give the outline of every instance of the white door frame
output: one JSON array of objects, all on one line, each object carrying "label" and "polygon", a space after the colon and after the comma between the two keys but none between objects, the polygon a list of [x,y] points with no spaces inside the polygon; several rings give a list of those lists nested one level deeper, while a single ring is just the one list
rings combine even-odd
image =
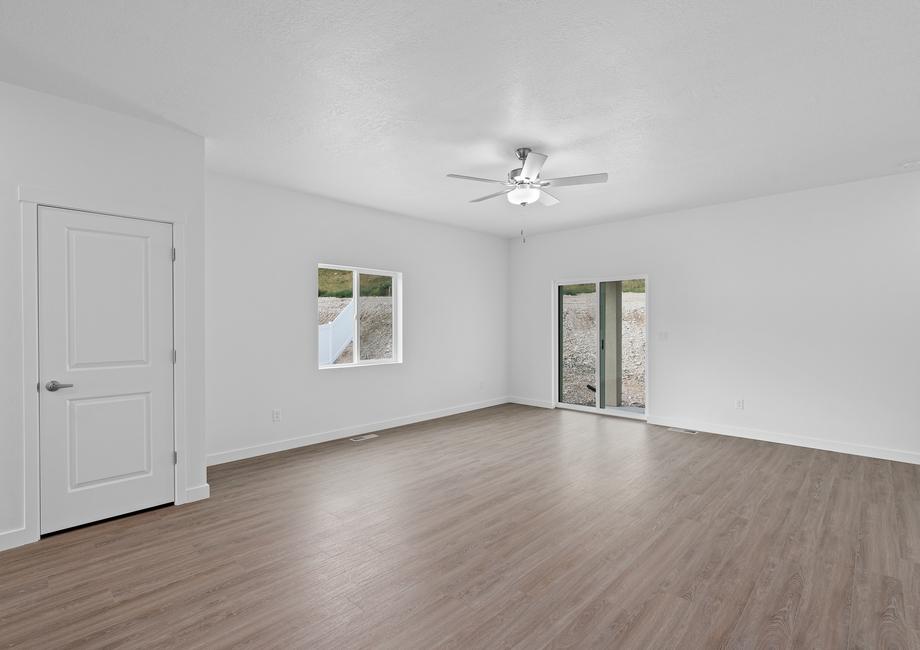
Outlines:
[{"label": "white door frame", "polygon": [[24,527],[3,542],[11,546],[36,541],[40,538],[39,394],[38,293],[38,219],[39,205],[125,218],[141,219],[171,224],[173,229],[173,245],[176,249],[176,259],[173,268],[173,337],[177,358],[174,368],[174,441],[178,459],[174,469],[175,505],[188,502],[187,487],[186,376],[188,355],[186,337],[186,267],[185,224],[188,216],[156,206],[134,205],[115,202],[105,197],[19,186],[19,198],[22,227],[22,264],[23,404]]},{"label": "white door frame", "polygon": [[[649,417],[651,401],[650,380],[650,360],[651,342],[649,338],[651,315],[651,305],[649,285],[649,278],[647,274],[638,273],[601,277],[561,280],[553,282],[552,289],[552,365],[552,402],[553,408],[560,408],[587,412],[616,417],[648,421]],[[645,414],[642,416],[593,407],[563,403],[559,401],[559,388],[558,379],[559,369],[558,330],[559,308],[559,287],[563,285],[580,284],[597,284],[608,282],[624,281],[633,279],[644,279],[646,286],[646,315],[645,334],[646,338],[645,367],[646,376],[645,385],[646,398],[645,402]],[[600,334],[598,330],[598,351]]]}]

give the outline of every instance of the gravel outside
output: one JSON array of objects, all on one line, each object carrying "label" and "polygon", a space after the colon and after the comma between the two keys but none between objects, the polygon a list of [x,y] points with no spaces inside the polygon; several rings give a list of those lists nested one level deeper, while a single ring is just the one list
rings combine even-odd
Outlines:
[{"label": "gravel outside", "polygon": [[[387,359],[392,357],[392,298],[384,296],[361,297],[360,307],[361,356],[363,360],[374,359]],[[348,304],[353,298],[318,297],[318,321],[320,325],[331,322]],[[349,344],[334,363],[352,363],[353,357],[353,344]]]},{"label": "gravel outside", "polygon": [[[562,401],[566,403],[595,406],[595,393],[586,388],[588,384],[596,387],[597,339],[597,307],[595,294],[563,295],[563,390]],[[646,345],[645,334],[646,314],[644,293],[623,293],[623,405],[644,407],[645,397],[645,363]]]}]

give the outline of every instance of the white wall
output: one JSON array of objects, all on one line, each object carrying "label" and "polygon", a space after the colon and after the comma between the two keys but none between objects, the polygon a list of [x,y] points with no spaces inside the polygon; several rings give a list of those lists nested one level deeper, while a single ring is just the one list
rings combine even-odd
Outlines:
[{"label": "white wall", "polygon": [[[209,462],[216,463],[504,401],[507,394],[507,240],[218,175],[207,176],[207,422]],[[316,265],[322,262],[403,272],[404,364],[317,370]],[[282,422],[273,425],[270,411],[282,409]]]},{"label": "white wall", "polygon": [[22,235],[18,185],[97,199],[107,204],[156,205],[185,215],[188,278],[187,293],[187,339],[189,347],[187,428],[190,441],[187,483],[201,495],[206,491],[203,426],[203,180],[204,150],[202,138],[6,84],[0,83],[0,282],[0,482],[0,548],[37,538],[37,530],[23,529],[34,506],[26,503],[28,473],[24,464],[22,287],[21,256]]},{"label": "white wall", "polygon": [[[648,273],[650,314],[649,415],[653,422],[920,463],[920,174],[909,174],[756,199],[528,238],[527,244],[511,243],[511,394],[525,402],[552,403],[552,283],[557,280]],[[745,410],[735,410],[735,399],[744,399]]]}]

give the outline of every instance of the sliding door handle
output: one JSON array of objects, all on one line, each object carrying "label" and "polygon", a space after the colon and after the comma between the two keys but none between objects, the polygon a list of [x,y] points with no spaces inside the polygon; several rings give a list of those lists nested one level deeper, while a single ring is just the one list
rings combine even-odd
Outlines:
[{"label": "sliding door handle", "polygon": [[74,387],[74,384],[61,383],[56,380],[52,380],[47,383],[45,387],[48,391],[53,392],[63,388],[70,388]]}]

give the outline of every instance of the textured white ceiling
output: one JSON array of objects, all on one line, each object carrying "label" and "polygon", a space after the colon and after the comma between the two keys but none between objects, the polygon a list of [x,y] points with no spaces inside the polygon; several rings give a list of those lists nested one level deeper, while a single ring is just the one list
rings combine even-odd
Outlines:
[{"label": "textured white ceiling", "polygon": [[[216,170],[414,216],[511,236],[523,226],[536,232],[899,172],[902,162],[920,157],[920,3],[915,0],[786,0],[514,2],[495,0],[431,1],[149,0],[0,0],[0,79],[184,128],[208,137],[208,165]],[[447,171],[500,178],[512,167],[518,145],[549,153],[545,177],[609,171],[608,185],[557,189],[561,205],[516,207],[501,199],[474,205],[466,200],[488,193],[488,185],[445,179]]]}]

